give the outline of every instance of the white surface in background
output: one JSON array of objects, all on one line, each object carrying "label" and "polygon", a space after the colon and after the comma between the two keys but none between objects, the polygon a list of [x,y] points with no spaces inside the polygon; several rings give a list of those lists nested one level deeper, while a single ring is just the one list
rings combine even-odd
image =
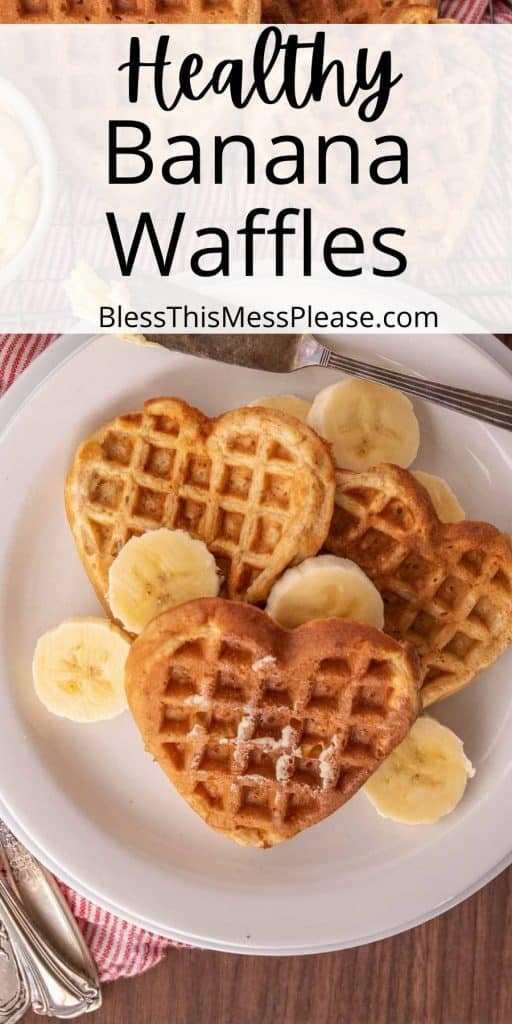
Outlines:
[{"label": "white surface in background", "polygon": [[[471,331],[475,322],[487,330],[506,330],[512,320],[510,210],[510,162],[505,151],[506,127],[499,118],[512,107],[512,82],[508,69],[509,34],[506,26],[424,26],[421,33],[410,33],[407,26],[329,26],[326,59],[344,54],[348,93],[352,90],[357,47],[369,47],[372,62],[385,47],[392,50],[394,72],[405,76],[392,91],[388,109],[376,123],[363,125],[354,106],[340,110],[331,97],[297,112],[281,101],[270,108],[255,100],[241,113],[234,111],[224,96],[208,97],[198,103],[181,102],[171,114],[159,110],[149,87],[137,105],[126,102],[126,80],[117,69],[127,56],[133,26],[40,26],[37,33],[20,26],[4,26],[0,39],[0,61],[3,72],[36,102],[58,149],[58,205],[37,258],[0,297],[0,330],[73,330],[73,315],[63,284],[82,259],[108,283],[119,281],[120,273],[105,219],[106,209],[115,212],[127,249],[140,210],[152,210],[164,251],[178,210],[186,216],[170,277],[159,277],[149,245],[144,245],[129,283],[131,300],[122,302],[122,313],[160,310],[186,300],[183,289],[202,292],[205,304],[215,311],[221,303],[269,312],[309,303],[323,311],[371,310],[376,315],[372,333],[390,331],[383,321],[384,312],[437,311],[444,331]],[[150,182],[134,185],[107,185],[107,126],[110,118],[132,118],[151,125],[154,171]],[[204,53],[208,70],[222,57],[249,59],[259,26],[172,26],[168,95],[172,94],[181,57],[194,49]],[[180,186],[164,183],[160,169],[170,154],[168,137],[192,132],[201,146],[201,183]],[[365,266],[360,277],[341,278],[327,273],[322,263],[324,241],[331,229],[356,228],[364,239],[366,257],[340,257],[334,262]],[[263,174],[268,159],[289,150],[271,145],[278,134],[294,134],[304,141],[306,164],[304,184],[270,185]],[[369,165],[376,156],[397,151],[374,141],[386,134],[404,136],[409,145],[409,184],[378,185],[369,178]],[[285,225],[296,232],[284,238],[285,275],[276,281],[272,228],[278,211],[286,207],[312,210],[312,275],[303,273],[301,217],[289,214]],[[230,277],[200,278],[189,269],[192,252],[218,243],[218,236],[197,237],[196,231],[213,227],[225,229],[230,237]],[[224,184],[211,185],[214,133],[224,137],[241,132],[256,142],[256,185],[247,184],[242,148],[229,147]],[[317,186],[317,137],[353,136],[359,144],[359,184],[350,184],[348,148],[333,148],[328,185]],[[373,276],[372,267],[387,267],[394,261],[374,251],[373,233],[386,226],[398,226],[407,234],[393,243],[408,255],[408,270],[397,278]],[[243,268],[243,237],[238,233],[250,209],[259,206],[270,209],[256,221],[268,234],[255,235],[255,275],[248,277]],[[144,57],[153,57],[159,26],[136,26]],[[302,40],[312,40],[316,27],[295,27]],[[183,329],[181,324],[153,322],[152,330]],[[138,322],[111,328],[138,330],[152,326]],[[237,329],[273,330],[273,325],[248,324]],[[141,168],[137,157],[130,157],[129,167]]]}]

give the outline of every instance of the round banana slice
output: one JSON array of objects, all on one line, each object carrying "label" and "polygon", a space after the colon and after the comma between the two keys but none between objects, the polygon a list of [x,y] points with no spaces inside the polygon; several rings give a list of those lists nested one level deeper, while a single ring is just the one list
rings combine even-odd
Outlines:
[{"label": "round banana slice", "polygon": [[384,385],[354,378],[348,378],[325,388],[315,397],[307,419],[308,424],[332,445],[334,457],[339,467],[359,471],[364,471],[381,462],[390,462],[407,468],[416,456],[420,440],[419,426],[412,404],[406,396]]},{"label": "round banana slice", "polygon": [[464,753],[463,743],[453,731],[428,716],[423,715],[416,721],[405,739],[381,765],[364,786],[366,794],[382,816],[407,824],[431,824],[448,814],[457,806],[465,791],[468,778],[473,777],[475,773],[471,763]]},{"label": "round banana slice", "polygon": [[414,471],[413,474],[421,485],[426,489],[432,501],[435,510],[440,520],[445,523],[455,523],[465,519],[465,513],[458,499],[449,485],[443,478],[421,471]]},{"label": "round banana slice", "polygon": [[218,596],[220,581],[214,557],[203,542],[193,538],[185,531],[162,528],[137,537],[132,537],[122,549],[110,567],[109,576],[108,602],[113,615],[131,633],[140,633],[151,620],[164,611],[179,604],[198,598]]},{"label": "round banana slice", "polygon": [[375,586],[362,570],[353,561],[331,555],[321,555],[307,559],[295,567],[288,569],[274,585],[269,595],[266,610],[269,615],[284,627],[293,628],[311,620],[335,617],[349,619],[382,629],[384,618],[383,601]]},{"label": "round banana slice", "polygon": [[305,423],[309,412],[311,408],[311,403],[294,395],[275,395],[260,398],[250,402],[249,406],[257,406],[276,409],[293,416]]},{"label": "round banana slice", "polygon": [[48,710],[58,716],[82,723],[95,722],[116,717],[127,708],[124,681],[124,671],[126,659],[130,648],[130,641],[122,630],[106,619],[85,617],[67,620],[44,634],[37,642],[33,662],[33,677],[36,694]]}]

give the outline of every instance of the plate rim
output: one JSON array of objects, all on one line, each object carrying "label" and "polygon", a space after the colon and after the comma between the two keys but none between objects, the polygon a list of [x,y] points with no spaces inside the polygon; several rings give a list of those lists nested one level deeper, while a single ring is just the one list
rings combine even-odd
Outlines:
[{"label": "plate rim", "polygon": [[185,935],[170,928],[155,930],[155,926],[105,898],[75,879],[57,864],[25,831],[20,828],[2,803],[0,803],[0,816],[35,857],[61,881],[89,901],[138,928],[144,929],[157,937],[195,948],[244,956],[275,957],[311,956],[357,948],[390,938],[408,931],[440,916],[474,895],[510,866],[512,862],[512,850],[493,867],[460,894],[442,902],[431,910],[391,929],[386,928],[353,941],[276,948],[274,952],[263,946],[243,946],[237,943],[217,942],[197,937]]},{"label": "plate rim", "polygon": [[[9,826],[14,830],[37,857],[66,884],[91,901],[132,924],[175,942],[185,942],[197,947],[243,955],[274,956],[314,955],[369,944],[408,930],[436,917],[467,899],[508,867],[512,861],[512,849],[462,892],[442,901],[428,911],[392,928],[386,927],[369,935],[352,940],[283,947],[243,946],[239,942],[215,941],[185,933],[145,920],[122,906],[111,902],[104,896],[77,879],[47,853],[16,820],[6,805],[0,800],[0,813]],[[34,360],[0,399],[0,438],[4,434],[30,398],[59,367],[100,336],[95,333],[88,335],[62,335]],[[458,336],[498,369],[506,379],[512,380],[512,375],[504,365],[470,338]]]}]

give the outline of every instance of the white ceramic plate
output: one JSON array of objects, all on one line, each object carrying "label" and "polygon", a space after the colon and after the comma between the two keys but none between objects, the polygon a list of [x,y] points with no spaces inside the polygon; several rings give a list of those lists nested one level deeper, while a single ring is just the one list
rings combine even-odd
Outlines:
[{"label": "white ceramic plate", "polygon": [[[434,714],[458,731],[478,771],[457,811],[436,826],[409,828],[379,818],[362,792],[331,818],[288,843],[269,851],[245,850],[210,831],[176,793],[143,750],[139,735],[128,714],[113,722],[88,727],[71,724],[48,715],[32,693],[31,658],[37,635],[66,616],[100,611],[82,568],[66,523],[62,497],[64,477],[76,444],[108,417],[136,407],[149,395],[177,394],[213,413],[272,392],[292,391],[309,398],[336,375],[316,368],[285,378],[131,346],[111,336],[92,340],[65,338],[35,363],[0,404],[0,481],[0,786],[1,812],[40,859],[81,892],[124,917],[160,934],[199,945],[237,952],[273,954],[316,952],[352,946],[390,935],[437,914],[479,887],[512,859],[512,817],[506,812],[512,796],[512,652],[465,692],[434,708]],[[511,529],[512,435],[417,401],[423,436],[417,466],[447,477],[470,516],[488,519]],[[461,338],[353,338],[342,348],[447,382],[512,395],[511,377],[489,357]]]}]

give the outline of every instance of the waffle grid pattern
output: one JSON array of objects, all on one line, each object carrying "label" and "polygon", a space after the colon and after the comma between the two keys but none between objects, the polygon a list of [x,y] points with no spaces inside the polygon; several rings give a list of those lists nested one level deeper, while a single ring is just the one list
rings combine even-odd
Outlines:
[{"label": "waffle grid pattern", "polygon": [[225,828],[255,828],[284,834],[319,817],[319,807],[339,806],[362,784],[382,754],[381,747],[389,740],[389,699],[398,670],[391,657],[374,658],[371,652],[343,657],[319,659],[298,687],[288,688],[273,656],[255,662],[254,648],[239,638],[235,641],[213,634],[189,640],[173,652],[162,700],[162,719],[158,738],[163,762],[167,761],[169,774],[184,773],[191,793],[199,797],[218,818],[225,817]]},{"label": "waffle grid pattern", "polygon": [[[259,6],[238,7],[228,2],[221,6],[202,0],[167,0],[114,0],[103,7],[98,0],[4,0],[0,0],[0,20],[5,23],[95,23],[224,22],[256,22],[260,20]],[[367,4],[359,2],[333,4],[331,0],[322,0],[315,6],[311,1],[285,0],[266,0],[262,14],[263,22],[308,23],[370,23],[384,20],[390,22],[441,23],[450,19],[439,17],[438,4],[429,0],[416,4],[408,0],[373,0]],[[447,14],[454,18],[472,23],[482,20],[508,23],[511,18],[508,0],[495,3],[493,8],[483,0],[475,0],[461,5],[456,1],[444,6]]]},{"label": "waffle grid pattern", "polygon": [[5,11],[0,0],[2,21],[29,23],[110,23],[114,22],[135,23],[205,23],[216,22],[235,23],[255,21],[257,11],[250,2],[237,4],[236,0],[111,0],[106,4],[98,0],[19,0],[6,6]]},{"label": "waffle grid pattern", "polygon": [[[504,549],[497,552],[495,530],[485,524],[478,524],[492,533],[493,544],[477,543],[463,522],[456,531],[437,524],[446,537],[433,542],[430,524],[418,524],[415,515],[393,478],[374,475],[370,474],[346,475],[337,491],[335,517],[327,547],[355,560],[373,579],[381,593],[385,604],[385,629],[399,640],[407,640],[416,646],[422,659],[424,705],[436,699],[438,691],[452,692],[468,681],[483,667],[482,661],[495,642],[505,618],[512,616],[512,557],[503,560]],[[418,527],[423,540],[418,549],[411,547],[410,536],[418,537]]]},{"label": "waffle grid pattern", "polygon": [[270,558],[279,544],[292,514],[296,515],[293,480],[300,467],[295,454],[287,447],[262,434],[232,431],[227,438],[227,455],[217,446],[202,450],[184,418],[146,412],[119,417],[105,433],[96,459],[87,462],[83,514],[102,562],[108,566],[130,538],[160,527],[182,529],[205,541],[215,557],[232,597],[245,595],[268,567]]}]

